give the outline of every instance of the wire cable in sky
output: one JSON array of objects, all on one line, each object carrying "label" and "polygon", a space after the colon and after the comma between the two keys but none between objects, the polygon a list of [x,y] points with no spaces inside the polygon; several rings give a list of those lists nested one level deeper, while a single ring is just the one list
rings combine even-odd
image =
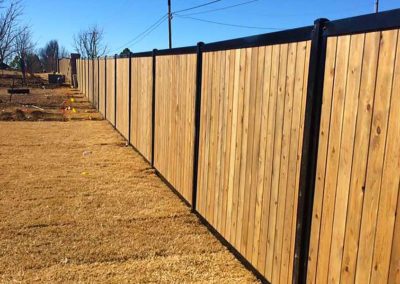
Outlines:
[{"label": "wire cable in sky", "polygon": [[195,20],[197,21],[215,24],[219,25],[235,27],[240,28],[254,29],[267,30],[282,30],[278,28],[267,27],[249,26],[245,25],[241,25],[226,23],[219,22],[213,21],[197,18],[187,16],[179,15],[174,15],[180,18],[187,19]]},{"label": "wire cable in sky", "polygon": [[[127,42],[119,47],[115,49],[111,52],[109,53],[113,53],[127,46],[131,46],[135,45],[145,38],[146,37],[153,31],[158,27],[167,19],[168,19],[168,13],[166,13],[154,23],[145,30],[132,39]],[[196,9],[216,3],[221,1],[223,0],[215,0],[203,4],[183,9],[175,11],[172,14],[191,10]]]},{"label": "wire cable in sky", "polygon": [[250,4],[254,2],[258,2],[260,0],[250,0],[252,1],[248,1],[240,3],[233,5],[223,7],[219,8],[211,9],[197,12],[185,14],[182,15],[186,16],[190,16],[195,15],[209,13],[224,10],[240,6]]},{"label": "wire cable in sky", "polygon": [[172,12],[174,13],[178,13],[191,10],[199,8],[206,6],[222,1],[223,0],[216,0],[203,4],[195,6],[180,10],[174,11]]},{"label": "wire cable in sky", "polygon": [[130,40],[124,44],[117,48],[112,51],[111,53],[115,52],[129,45],[130,45],[138,39],[145,34],[149,31],[151,31],[155,30],[152,28],[157,27],[162,23],[168,18],[168,14],[166,13],[150,26],[142,32],[135,37]]},{"label": "wire cable in sky", "polygon": [[135,41],[128,46],[131,47],[137,44],[145,38],[161,25],[161,24],[167,20],[167,17],[165,18],[150,30]]}]

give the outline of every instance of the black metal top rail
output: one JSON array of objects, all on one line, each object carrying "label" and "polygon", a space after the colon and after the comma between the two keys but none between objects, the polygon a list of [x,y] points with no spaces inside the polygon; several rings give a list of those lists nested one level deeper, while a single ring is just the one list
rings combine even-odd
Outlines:
[{"label": "black metal top rail", "polygon": [[285,43],[288,43],[301,41],[310,40],[312,34],[313,26],[308,26],[299,28],[269,33],[246,37],[234,39],[205,44],[202,49],[205,52],[217,51],[233,49],[245,48],[263,46]]},{"label": "black metal top rail", "polygon": [[155,50],[157,56],[161,55],[171,55],[190,54],[196,54],[197,50],[197,46],[188,46],[186,47],[175,48],[169,49]]},{"label": "black metal top rail", "polygon": [[[386,30],[400,28],[400,9],[393,10],[347,18],[331,21],[327,21],[323,23],[323,36],[335,36]],[[233,39],[204,44],[202,47],[202,52],[208,52],[244,48],[263,46],[303,41],[311,39],[314,26],[307,26],[298,28],[263,34]],[[168,55],[193,54],[197,53],[197,46],[182,47],[169,49],[154,50],[157,56]],[[130,57],[152,57],[153,51],[132,53]],[[126,58],[130,56],[120,56],[116,55],[117,58]]]},{"label": "black metal top rail", "polygon": [[387,11],[359,16],[342,19],[331,21],[324,23],[324,36],[335,36],[353,34],[370,32],[387,30],[392,29],[400,28],[400,9],[395,9]]}]

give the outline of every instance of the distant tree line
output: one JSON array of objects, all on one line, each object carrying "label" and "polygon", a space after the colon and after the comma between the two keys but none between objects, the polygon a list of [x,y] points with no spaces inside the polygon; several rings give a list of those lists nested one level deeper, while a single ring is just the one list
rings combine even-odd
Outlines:
[{"label": "distant tree line", "polygon": [[[33,40],[31,27],[22,22],[23,16],[23,0],[0,0],[0,69],[5,69],[10,67],[22,71],[24,80],[26,73],[47,72],[56,72],[58,67],[58,59],[69,56],[67,50],[59,44],[58,40],[51,40],[45,44],[43,48],[37,48],[37,44]],[[96,25],[94,25],[82,30],[73,37],[74,46],[75,52],[86,58],[94,58],[105,55],[108,49],[104,42],[104,30]]]},{"label": "distant tree line", "polygon": [[58,40],[50,40],[43,48],[37,49],[37,45],[33,40],[32,31],[29,25],[22,22],[23,14],[23,0],[0,0],[0,68],[5,69],[9,67],[22,71],[24,80],[27,73],[44,72],[53,72],[57,71],[57,62],[59,58],[68,56],[66,49],[59,46]]}]

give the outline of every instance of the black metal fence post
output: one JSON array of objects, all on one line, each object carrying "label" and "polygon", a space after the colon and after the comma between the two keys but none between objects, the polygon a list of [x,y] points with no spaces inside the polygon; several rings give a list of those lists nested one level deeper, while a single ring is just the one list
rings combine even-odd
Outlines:
[{"label": "black metal fence post", "polygon": [[156,57],[157,49],[153,49],[152,56],[152,143],[151,162],[151,166],[154,167],[154,160],[155,142],[155,120],[156,92]]},{"label": "black metal fence post", "polygon": [[293,273],[293,283],[306,283],[308,258],[310,240],[314,193],[315,189],[316,169],[317,163],[318,147],[322,102],[326,49],[326,38],[323,34],[324,28],[324,24],[329,21],[326,19],[317,19],[314,24],[311,46],[308,81],[303,138],[302,156],[300,174],[297,217],[296,228],[295,251]]},{"label": "black metal fence post", "polygon": [[114,128],[117,128],[117,54],[115,54],[114,57]]},{"label": "black metal fence post", "polygon": [[202,73],[202,46],[205,44],[202,42],[197,43],[197,52],[196,75],[196,86],[195,109],[195,117],[194,123],[195,127],[194,140],[194,160],[193,169],[192,202],[192,212],[196,212],[197,194],[198,168],[199,158],[199,149],[200,131],[201,109],[201,105]]},{"label": "black metal fence post", "polygon": [[104,85],[105,83],[104,89],[105,87],[104,96],[104,117],[106,121],[107,119],[107,56],[105,56],[104,61],[105,66],[104,69]]},{"label": "black metal fence post", "polygon": [[129,73],[128,84],[129,88],[128,93],[128,121],[128,143],[130,146],[131,142],[131,92],[132,86],[131,77],[132,73],[131,75],[132,70],[131,65],[132,60],[131,51],[129,54],[129,63],[128,71],[129,69],[128,75]]}]

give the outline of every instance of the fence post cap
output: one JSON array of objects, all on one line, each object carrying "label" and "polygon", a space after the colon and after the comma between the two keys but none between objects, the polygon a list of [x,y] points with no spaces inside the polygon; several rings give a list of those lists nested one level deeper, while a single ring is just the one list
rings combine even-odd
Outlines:
[{"label": "fence post cap", "polygon": [[322,23],[329,22],[329,19],[325,18],[319,18],[314,21],[314,25],[321,24]]}]

